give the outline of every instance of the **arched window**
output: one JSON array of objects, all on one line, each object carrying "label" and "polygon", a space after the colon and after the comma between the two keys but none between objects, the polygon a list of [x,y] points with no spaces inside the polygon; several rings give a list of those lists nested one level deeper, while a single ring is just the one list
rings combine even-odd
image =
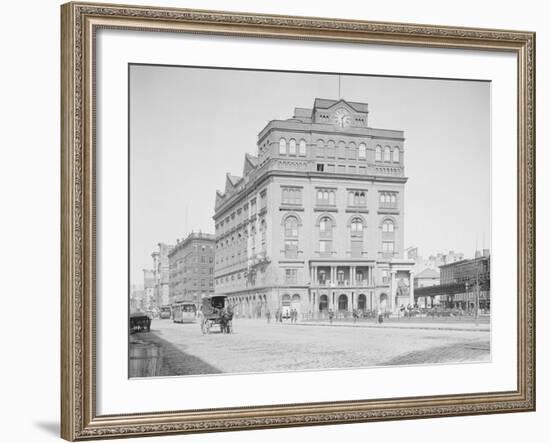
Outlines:
[{"label": "arched window", "polygon": [[297,217],[293,216],[288,216],[284,222],[284,232],[285,258],[297,258],[298,252],[298,221]]},{"label": "arched window", "polygon": [[346,147],[345,142],[341,141],[338,144],[338,157],[341,158],[345,159],[347,157],[346,154]]},{"label": "arched window", "polygon": [[351,220],[351,232],[352,236],[355,236],[362,235],[363,231],[363,223],[361,219],[362,218],[357,217]]},{"label": "arched window", "polygon": [[388,233],[394,232],[394,224],[392,220],[388,219],[385,219],[382,226],[382,231],[385,232],[390,232]]},{"label": "arched window", "polygon": [[376,146],[375,155],[375,161],[382,161],[382,149],[380,145]]},{"label": "arched window", "polygon": [[355,160],[357,157],[357,148],[355,143],[354,142],[350,142],[349,145],[348,156],[349,154],[349,159]]},{"label": "arched window", "polygon": [[296,155],[296,141],[295,139],[291,139],[289,142],[289,155]]},{"label": "arched window", "polygon": [[362,142],[359,146],[358,151],[358,155],[359,159],[366,159],[366,145],[363,143]]},{"label": "arched window", "polygon": [[359,258],[362,256],[363,248],[363,235],[364,227],[362,219],[359,217],[354,217],[351,221],[350,225],[351,245],[351,254],[352,258]]},{"label": "arched window", "polygon": [[334,158],[335,156],[335,143],[333,140],[329,140],[327,146],[327,151],[326,153],[328,158]]},{"label": "arched window", "polygon": [[390,162],[391,160],[391,151],[389,146],[386,146],[384,149],[384,162]]},{"label": "arched window", "polygon": [[400,154],[399,149],[398,147],[394,147],[393,152],[392,161],[395,163],[399,163],[400,159]]},{"label": "arched window", "polygon": [[296,217],[294,216],[290,216],[286,218],[285,223],[285,236],[288,237],[298,237],[298,221]]},{"label": "arched window", "polygon": [[299,149],[299,155],[302,156],[306,156],[306,141],[303,139],[300,140]]},{"label": "arched window", "polygon": [[281,138],[279,142],[279,154],[281,155],[285,155],[286,153],[287,146],[286,144],[286,140],[283,138]]},{"label": "arched window", "polygon": [[321,218],[319,226],[320,235],[323,237],[331,237],[332,235],[332,221],[328,216],[327,218],[326,216]]},{"label": "arched window", "polygon": [[318,139],[316,143],[316,153],[317,157],[325,157],[325,145],[323,140],[322,139]]}]

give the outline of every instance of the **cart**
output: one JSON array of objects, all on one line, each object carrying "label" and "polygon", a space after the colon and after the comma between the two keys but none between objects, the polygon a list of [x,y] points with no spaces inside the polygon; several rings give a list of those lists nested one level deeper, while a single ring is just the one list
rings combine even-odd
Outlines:
[{"label": "cart", "polygon": [[233,309],[228,303],[226,295],[213,295],[211,296],[207,296],[202,299],[202,303],[199,315],[201,330],[203,334],[209,334],[213,326],[218,325],[221,333],[232,333],[233,331],[232,321],[233,315]]}]

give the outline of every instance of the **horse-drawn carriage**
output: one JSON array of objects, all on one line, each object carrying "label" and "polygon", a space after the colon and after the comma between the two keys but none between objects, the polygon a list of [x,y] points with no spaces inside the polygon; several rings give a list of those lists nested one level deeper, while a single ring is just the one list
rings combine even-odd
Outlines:
[{"label": "horse-drawn carriage", "polygon": [[229,304],[226,295],[213,295],[211,296],[207,296],[202,299],[202,304],[199,313],[199,322],[201,326],[202,333],[206,334],[210,333],[211,329],[214,325],[219,325],[221,333],[229,333],[233,332],[232,320],[233,316],[233,309]]}]

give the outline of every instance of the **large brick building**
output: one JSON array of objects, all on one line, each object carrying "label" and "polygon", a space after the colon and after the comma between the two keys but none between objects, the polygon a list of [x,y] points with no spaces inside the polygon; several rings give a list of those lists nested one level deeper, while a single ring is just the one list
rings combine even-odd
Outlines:
[{"label": "large brick building", "polygon": [[214,237],[212,234],[198,233],[191,233],[184,240],[178,241],[168,254],[169,264],[169,272],[170,304],[184,301],[199,304],[202,296],[208,295],[214,292]]},{"label": "large brick building", "polygon": [[410,285],[413,261],[403,259],[404,192],[407,179],[404,175],[404,132],[399,130],[379,129],[368,127],[368,104],[341,100],[316,99],[311,109],[296,108],[292,119],[270,121],[258,135],[257,156],[245,155],[242,178],[227,174],[224,192],[217,191],[214,216],[216,244],[215,282],[216,292],[229,295],[239,314],[249,316],[263,315],[268,308],[272,312],[294,308],[302,315],[315,316],[330,309],[344,313],[357,309],[362,310],[377,309],[392,311],[413,301],[414,286]]}]

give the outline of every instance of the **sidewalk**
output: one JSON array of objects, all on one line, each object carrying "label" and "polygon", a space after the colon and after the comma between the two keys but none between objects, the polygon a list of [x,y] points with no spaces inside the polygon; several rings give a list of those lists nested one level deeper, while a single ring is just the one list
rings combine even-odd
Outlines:
[{"label": "sidewalk", "polygon": [[284,322],[284,324],[306,326],[317,326],[338,327],[390,329],[438,330],[457,331],[469,331],[490,332],[490,323],[480,323],[477,327],[474,323],[456,322],[458,323],[446,322],[409,322],[405,319],[401,320],[386,320],[380,324],[372,320],[359,320],[355,323],[352,321],[334,321],[331,325],[328,320],[315,320],[307,321],[303,320],[293,324]]}]

